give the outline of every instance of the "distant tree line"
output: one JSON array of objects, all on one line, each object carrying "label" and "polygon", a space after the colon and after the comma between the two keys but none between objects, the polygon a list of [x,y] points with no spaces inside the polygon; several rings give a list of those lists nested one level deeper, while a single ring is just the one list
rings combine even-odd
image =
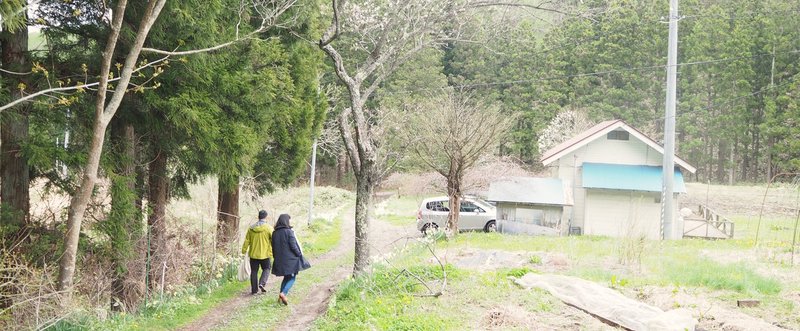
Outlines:
[{"label": "distant tree line", "polygon": [[[479,97],[500,103],[504,112],[517,115],[516,123],[500,152],[535,166],[542,151],[537,148],[542,129],[562,111],[579,111],[594,122],[610,119],[621,119],[661,141],[664,115],[668,1],[591,0],[580,2],[576,15],[532,13],[518,8],[498,8],[488,11],[466,23],[473,42],[454,41],[429,54],[427,63],[440,63],[441,70],[431,77],[446,76],[448,85],[472,91]],[[800,171],[800,113],[798,109],[800,89],[800,3],[775,0],[755,1],[733,0],[680,0],[678,97],[677,120],[677,154],[699,168],[693,180],[725,183],[766,181],[776,173]],[[425,87],[399,83],[385,92],[404,95],[424,93]],[[407,68],[408,72],[422,72],[420,68]]]}]

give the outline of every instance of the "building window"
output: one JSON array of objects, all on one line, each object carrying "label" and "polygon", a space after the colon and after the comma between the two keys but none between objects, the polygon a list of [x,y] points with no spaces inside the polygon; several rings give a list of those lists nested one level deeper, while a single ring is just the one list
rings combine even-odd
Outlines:
[{"label": "building window", "polygon": [[629,140],[629,133],[626,131],[612,131],[607,134],[607,139],[610,140],[622,140],[626,141]]}]

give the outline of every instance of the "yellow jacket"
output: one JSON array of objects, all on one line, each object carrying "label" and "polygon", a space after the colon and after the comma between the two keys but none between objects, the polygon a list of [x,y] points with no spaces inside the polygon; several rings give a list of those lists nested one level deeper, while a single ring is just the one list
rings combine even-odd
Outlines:
[{"label": "yellow jacket", "polygon": [[249,257],[252,259],[263,259],[272,258],[273,255],[272,250],[271,239],[273,228],[265,222],[259,221],[252,225],[247,231],[242,248],[242,254],[248,253],[248,247],[249,249]]}]

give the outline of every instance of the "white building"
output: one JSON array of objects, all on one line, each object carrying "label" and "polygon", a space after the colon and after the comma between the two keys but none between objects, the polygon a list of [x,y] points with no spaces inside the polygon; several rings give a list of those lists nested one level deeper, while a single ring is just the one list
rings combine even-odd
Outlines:
[{"label": "white building", "polygon": [[[571,185],[574,205],[568,218],[570,233],[580,233],[590,235],[602,235],[618,237],[643,235],[651,239],[659,239],[661,235],[661,204],[663,148],[650,138],[619,120],[603,122],[545,152],[542,157],[543,164],[550,168],[551,176]],[[680,194],[686,192],[682,172],[687,171],[694,174],[696,168],[675,156],[674,207],[673,238],[681,238],[683,234],[683,225],[680,221],[678,210]]]}]

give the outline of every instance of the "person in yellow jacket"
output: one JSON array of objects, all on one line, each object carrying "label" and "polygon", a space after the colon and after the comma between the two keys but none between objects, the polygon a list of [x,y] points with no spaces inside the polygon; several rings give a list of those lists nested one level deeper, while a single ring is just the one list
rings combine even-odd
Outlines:
[{"label": "person in yellow jacket", "polygon": [[[258,221],[251,225],[246,234],[242,249],[242,254],[248,254],[250,259],[251,275],[250,273],[251,291],[253,295],[257,294],[259,289],[264,293],[266,292],[265,287],[270,272],[272,253],[271,237],[274,229],[266,222],[267,213],[264,209],[258,212]],[[258,279],[259,266],[262,271],[260,279]]]}]

